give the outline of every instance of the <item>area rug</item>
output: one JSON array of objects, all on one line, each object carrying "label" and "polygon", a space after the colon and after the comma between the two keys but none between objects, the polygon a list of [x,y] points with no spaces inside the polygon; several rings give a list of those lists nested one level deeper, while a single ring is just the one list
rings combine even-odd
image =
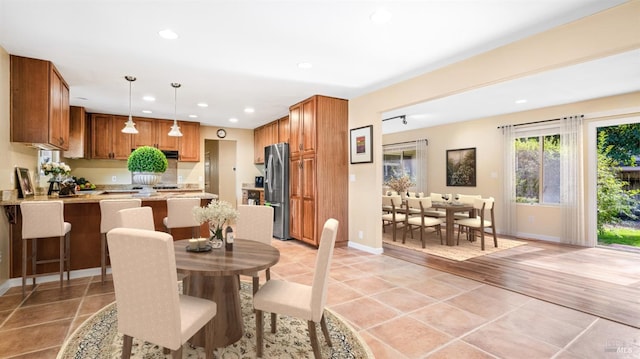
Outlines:
[{"label": "area rug", "polygon": [[[464,261],[473,258],[498,252],[507,249],[527,244],[526,242],[498,237],[498,248],[494,247],[492,234],[485,235],[485,250],[481,251],[481,244],[479,239],[473,242],[467,240],[461,237],[459,245],[453,246],[441,245],[439,237],[433,232],[425,232],[425,248],[422,247],[418,232],[416,230],[412,239],[408,233],[404,244],[402,244],[402,235],[398,236],[397,241],[393,242],[390,232],[383,234],[383,242],[390,245],[402,247],[453,260],[460,261]],[[446,236],[444,229],[441,235]]]},{"label": "area rug", "polygon": [[[57,359],[71,359],[104,358],[113,359],[121,357],[122,335],[117,332],[117,311],[115,301],[104,308],[85,321],[67,340],[58,353]],[[265,313],[264,347],[263,358],[314,358],[308,334],[306,321],[279,315],[276,334],[271,334],[269,314]],[[370,349],[356,331],[335,313],[327,309],[325,313],[333,347],[328,347],[319,326],[317,335],[321,348],[323,358],[373,358]],[[245,333],[239,341],[227,347],[215,349],[216,358],[225,359],[256,358],[255,337],[255,316],[251,304],[251,286],[242,281],[241,290],[241,302]],[[132,353],[132,358],[171,358],[171,354],[163,355],[161,347],[134,339]],[[193,347],[188,344],[183,347],[183,356],[187,358],[204,358],[204,350],[200,347]]]}]

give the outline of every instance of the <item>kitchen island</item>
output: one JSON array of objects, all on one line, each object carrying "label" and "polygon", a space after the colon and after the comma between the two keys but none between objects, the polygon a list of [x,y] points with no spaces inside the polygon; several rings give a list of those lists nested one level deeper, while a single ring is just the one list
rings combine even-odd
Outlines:
[{"label": "kitchen island", "polygon": [[[167,213],[166,199],[171,198],[200,198],[203,206],[219,196],[199,191],[164,190],[150,196],[141,196],[135,191],[98,191],[87,193],[80,192],[76,195],[65,197],[35,196],[24,199],[12,199],[0,202],[9,221],[10,277],[16,278],[21,276],[21,249],[22,217],[20,211],[20,205],[23,201],[46,200],[62,200],[64,204],[64,215],[65,221],[71,223],[71,270],[76,270],[94,268],[100,268],[100,221],[101,217],[99,202],[104,199],[117,199],[138,198],[142,199],[142,206],[148,206],[153,208],[155,228],[159,231],[164,231],[163,220]],[[57,257],[58,252],[58,241],[39,241],[38,246],[38,252],[39,258]],[[191,238],[191,228],[177,228],[171,231],[175,240]],[[39,273],[57,271],[57,263],[42,264],[38,269]],[[203,224],[201,228],[201,236],[208,237],[209,233],[207,225]]]}]

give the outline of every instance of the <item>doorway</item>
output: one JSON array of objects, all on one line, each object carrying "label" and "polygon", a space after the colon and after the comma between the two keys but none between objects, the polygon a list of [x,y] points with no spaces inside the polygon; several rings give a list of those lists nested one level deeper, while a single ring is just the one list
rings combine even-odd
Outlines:
[{"label": "doorway", "polygon": [[228,202],[235,208],[237,208],[236,179],[236,149],[237,143],[233,140],[209,140],[205,140],[204,161],[204,184],[206,192],[218,195],[219,200]]},{"label": "doorway", "polygon": [[593,123],[589,125],[588,141],[590,157],[591,189],[591,200],[588,205],[591,221],[590,235],[595,245],[616,249],[640,251],[640,150],[637,145],[640,134],[640,117],[624,117]]}]

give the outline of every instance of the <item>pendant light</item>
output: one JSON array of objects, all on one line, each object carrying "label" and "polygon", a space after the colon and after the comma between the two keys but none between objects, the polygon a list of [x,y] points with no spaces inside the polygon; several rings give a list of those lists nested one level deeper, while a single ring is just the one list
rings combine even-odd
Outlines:
[{"label": "pendant light", "polygon": [[125,124],[125,126],[121,131],[122,133],[133,134],[138,134],[138,130],[135,128],[135,124],[132,119],[131,110],[131,101],[132,103],[131,93],[132,81],[136,81],[136,77],[132,76],[125,76],[125,80],[129,81],[129,115],[128,120]]},{"label": "pendant light", "polygon": [[183,136],[177,123],[177,89],[182,86],[181,85],[180,83],[171,83],[171,85],[174,89],[174,121],[169,133],[168,132],[168,136],[176,137],[180,137]]}]

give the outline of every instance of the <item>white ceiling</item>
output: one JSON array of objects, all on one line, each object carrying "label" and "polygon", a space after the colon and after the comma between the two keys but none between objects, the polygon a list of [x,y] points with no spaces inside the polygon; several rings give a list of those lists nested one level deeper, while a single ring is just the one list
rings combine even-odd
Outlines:
[{"label": "white ceiling", "polygon": [[[224,127],[253,128],[286,115],[289,106],[314,94],[319,94],[350,99],[371,91],[438,68],[626,2],[622,0],[502,0],[418,1],[204,0],[0,0],[0,46],[11,54],[49,60],[53,62],[70,86],[71,105],[83,106],[90,112],[128,114],[128,84],[123,76],[132,75],[138,79],[133,85],[133,115],[163,118],[174,118],[174,91],[170,83],[179,81],[177,119],[198,121],[205,125]],[[578,96],[599,96],[639,90],[638,51],[574,67],[569,72],[572,80],[591,80],[573,88],[588,91],[567,91],[567,85],[550,74],[542,74],[523,81],[511,81],[530,101],[517,110],[547,106],[551,101],[572,102]],[[513,87],[494,86],[432,102],[424,109],[415,106],[388,114],[421,114],[433,126],[438,121],[460,121],[482,113],[488,115],[513,111]],[[382,25],[371,22],[369,16],[382,6],[391,13],[391,21]],[[157,33],[168,27],[180,35],[176,40],[162,40]],[[297,63],[310,62],[312,69],[299,69]],[[614,70],[605,76],[598,63]],[[156,102],[142,101],[144,95],[154,95]],[[256,111],[249,115],[242,110],[247,106]],[[195,106],[199,102],[209,103],[207,109]],[[150,116],[142,113],[145,109],[154,111]],[[409,115],[408,123],[419,123]],[[238,123],[229,123],[230,118],[238,118]],[[506,99],[503,103],[487,99]],[[558,89],[550,95],[549,87]]]}]

